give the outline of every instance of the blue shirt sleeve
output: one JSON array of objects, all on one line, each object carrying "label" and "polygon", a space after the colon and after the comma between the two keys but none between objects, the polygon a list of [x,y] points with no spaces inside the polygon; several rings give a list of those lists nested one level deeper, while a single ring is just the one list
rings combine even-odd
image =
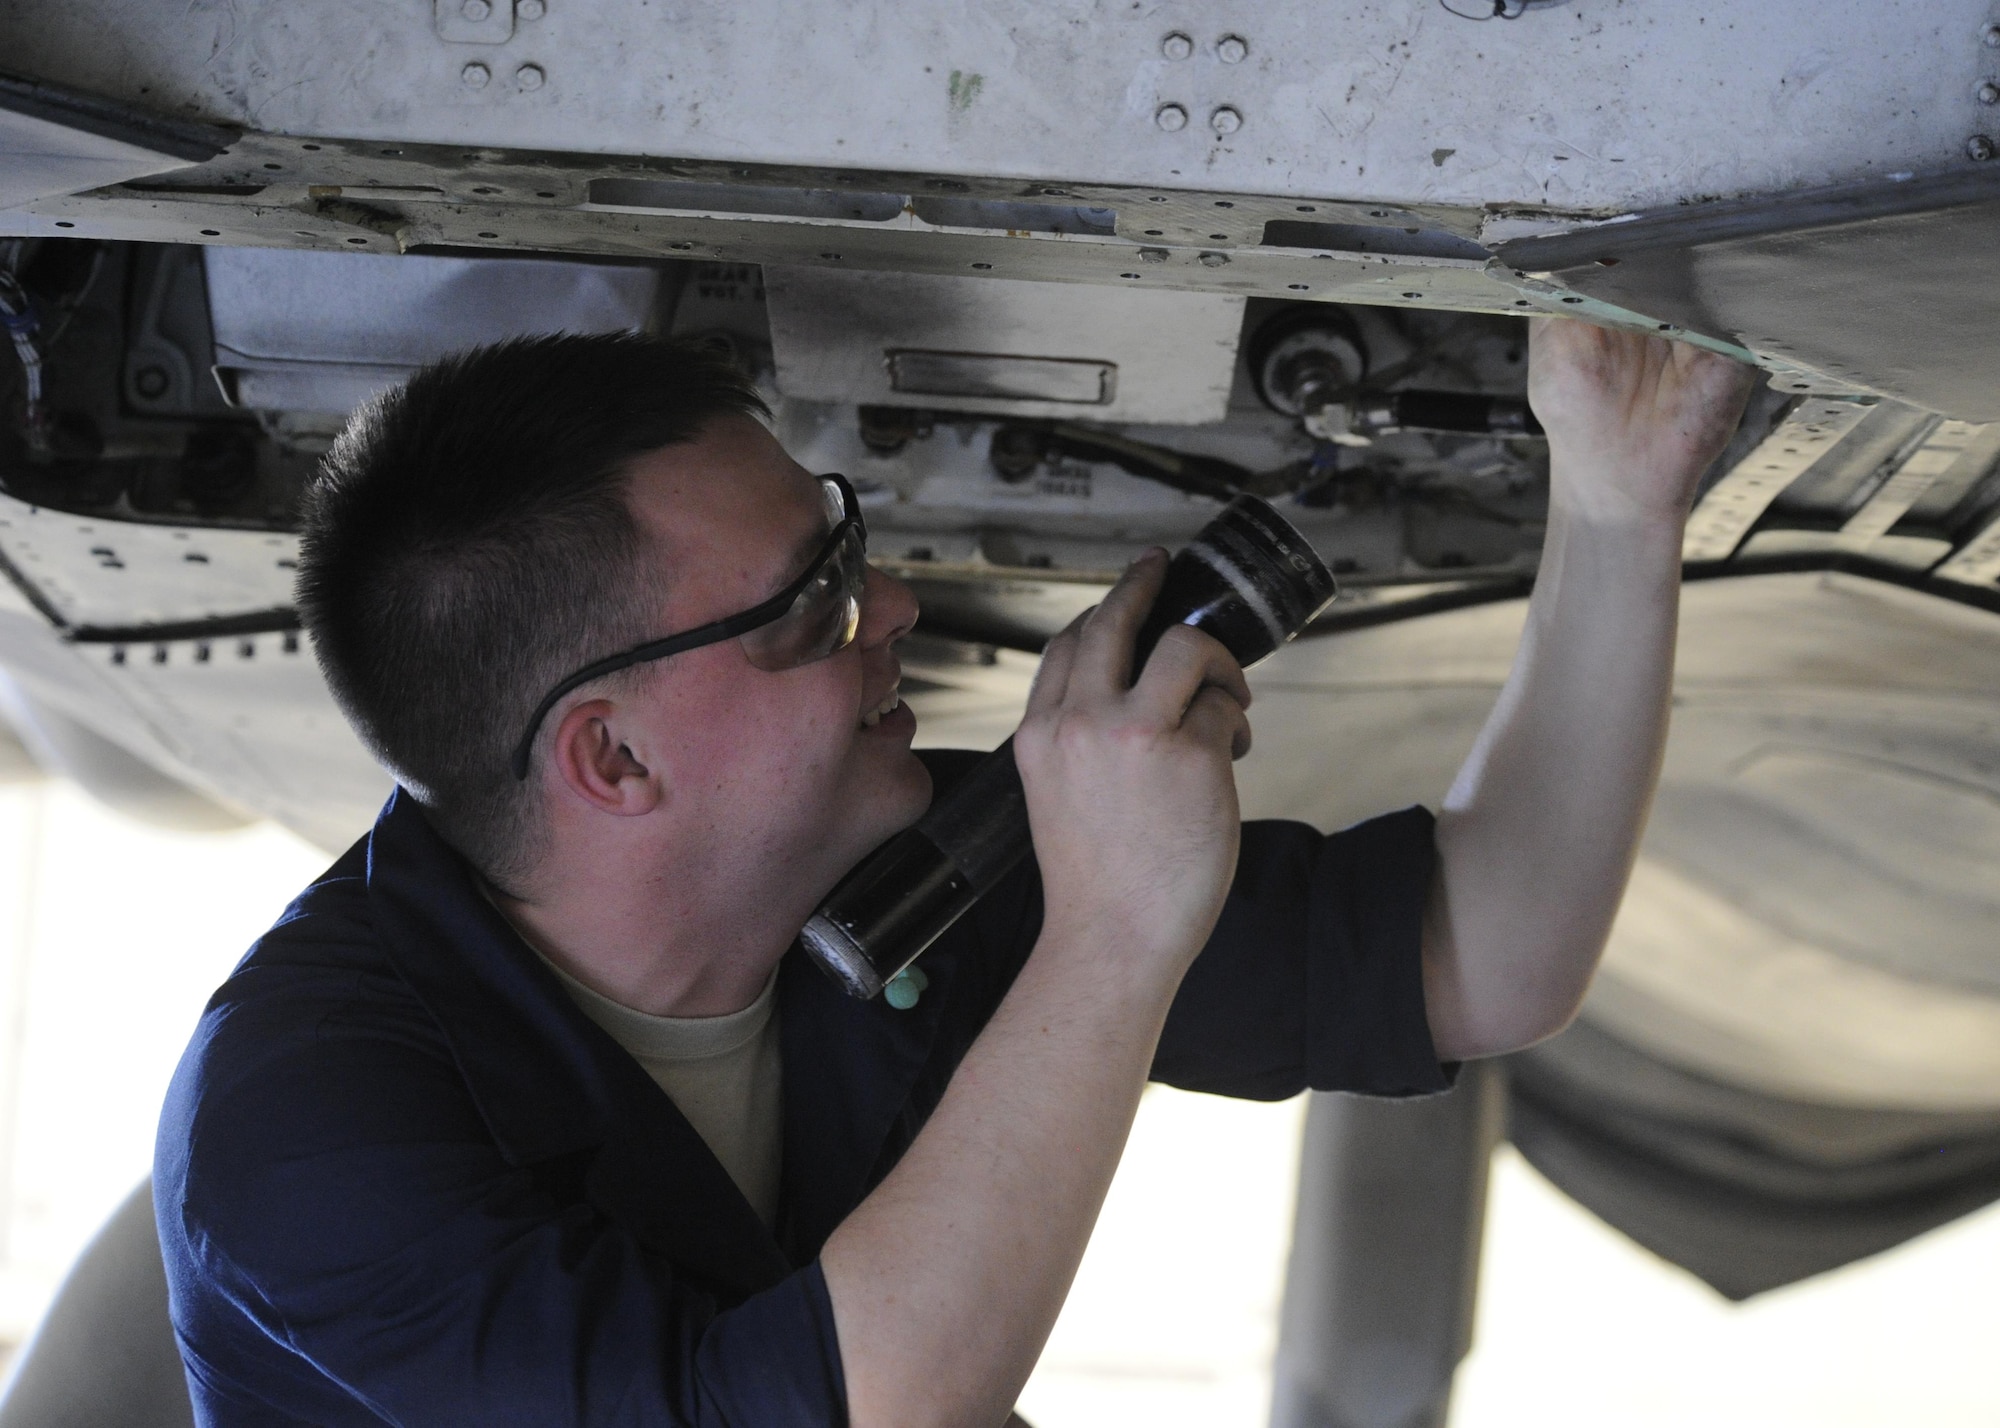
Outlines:
[{"label": "blue shirt sleeve", "polygon": [[198,1401],[204,1379],[229,1386],[236,1401],[259,1396],[317,1423],[534,1425],[844,1425],[845,1392],[831,1307],[817,1262],[728,1307],[573,1192],[587,1162],[511,1165],[494,1144],[448,1055],[421,1035],[398,1039],[394,1027],[343,1028],[331,1017],[311,1040],[264,1058],[193,1056],[182,1073],[201,1089],[185,1147],[162,1147],[161,1220],[171,1283],[200,1292],[177,1295],[176,1319]]},{"label": "blue shirt sleeve", "polygon": [[1431,1039],[1421,979],[1422,914],[1434,868],[1433,816],[1416,806],[1327,836],[1300,822],[1246,822],[1236,877],[1215,931],[1176,995],[1155,1060],[1152,1078],[1182,1088],[1252,1099],[1279,1100],[1309,1089],[1400,1096],[1439,1092],[1451,1086],[1457,1067],[1439,1064]]}]

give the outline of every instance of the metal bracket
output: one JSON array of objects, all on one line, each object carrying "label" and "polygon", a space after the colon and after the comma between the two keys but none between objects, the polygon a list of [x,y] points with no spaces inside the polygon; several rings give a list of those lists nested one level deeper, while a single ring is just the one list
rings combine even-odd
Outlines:
[{"label": "metal bracket", "polygon": [[1772,501],[1877,407],[1875,398],[1853,399],[1810,398],[1800,403],[1775,430],[1704,496],[1691,514],[1684,541],[1683,561],[1691,562],[1727,559]]},{"label": "metal bracket", "polygon": [[515,0],[433,0],[434,27],[439,38],[447,42],[486,45],[504,44],[513,37],[515,25]]}]

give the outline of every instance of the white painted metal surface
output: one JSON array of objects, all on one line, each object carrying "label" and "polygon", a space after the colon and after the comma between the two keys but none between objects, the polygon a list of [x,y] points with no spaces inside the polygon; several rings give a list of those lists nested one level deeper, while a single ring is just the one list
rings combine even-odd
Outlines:
[{"label": "white painted metal surface", "polygon": [[492,6],[490,43],[466,43],[428,2],[208,0],[166,7],[149,0],[7,0],[0,8],[0,47],[10,67],[175,112],[281,133],[592,153],[625,153],[1340,197],[1394,197],[1410,203],[1613,211],[1710,195],[1776,190],[1960,163],[1980,122],[1987,0],[1741,0],[1721,6],[1586,0],[1480,24],[1427,0],[1131,6],[1100,0],[946,0],[915,6],[871,0],[621,3],[586,0]]}]

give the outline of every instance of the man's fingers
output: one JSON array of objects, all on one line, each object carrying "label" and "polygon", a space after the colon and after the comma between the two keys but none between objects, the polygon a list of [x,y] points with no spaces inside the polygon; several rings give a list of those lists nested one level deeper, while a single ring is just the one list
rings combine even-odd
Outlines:
[{"label": "man's fingers", "polygon": [[1240,664],[1217,639],[1189,626],[1172,626],[1162,635],[1130,697],[1152,716],[1166,722],[1180,722],[1199,691],[1211,685],[1244,709],[1250,705],[1252,696]]},{"label": "man's fingers", "polygon": [[1160,589],[1167,563],[1166,552],[1154,547],[1135,561],[1084,623],[1081,630],[1076,663],[1071,672],[1071,682],[1083,692],[1105,695],[1122,695],[1131,681],[1134,640]]},{"label": "man's fingers", "polygon": [[1183,719],[1183,727],[1205,746],[1215,747],[1227,743],[1232,760],[1242,759],[1249,751],[1252,743],[1252,731],[1245,709],[1234,697],[1218,686],[1210,685],[1199,690],[1190,704]]},{"label": "man's fingers", "polygon": [[1093,611],[1087,610],[1076,617],[1046,645],[1031,686],[1026,707],[1026,717],[1054,714],[1065,697],[1077,653],[1080,629]]}]

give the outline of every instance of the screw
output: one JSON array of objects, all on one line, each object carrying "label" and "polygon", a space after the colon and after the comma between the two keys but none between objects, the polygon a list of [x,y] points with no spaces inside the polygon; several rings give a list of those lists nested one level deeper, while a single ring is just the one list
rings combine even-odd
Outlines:
[{"label": "screw", "polygon": [[1226,64],[1235,64],[1246,58],[1248,51],[1247,42],[1241,37],[1233,34],[1223,36],[1217,43],[1216,53],[1219,60]]},{"label": "screw", "polygon": [[466,20],[476,23],[487,20],[493,12],[490,0],[462,0],[461,13]]},{"label": "screw", "polygon": [[540,89],[545,82],[546,77],[542,68],[532,64],[524,64],[517,69],[515,77],[521,90],[530,92]]},{"label": "screw", "polygon": [[1968,140],[1966,146],[1967,157],[1975,161],[1987,161],[1994,157],[1996,151],[1994,141],[1986,135],[1975,135]]},{"label": "screw", "polygon": [[1992,105],[2000,102],[2000,84],[1990,80],[1982,82],[1975,93],[1979,103],[1986,105]]},{"label": "screw", "polygon": [[491,72],[486,64],[474,61],[466,64],[462,67],[460,75],[462,82],[468,87],[475,89],[486,87],[491,78]]},{"label": "screw", "polygon": [[1181,105],[1171,103],[1160,106],[1155,115],[1155,120],[1158,127],[1167,132],[1177,132],[1185,128],[1188,122],[1187,112]]},{"label": "screw", "polygon": [[166,370],[153,364],[140,369],[136,374],[134,384],[136,391],[143,399],[156,400],[165,395],[170,385],[170,378]]},{"label": "screw", "polygon": [[1182,32],[1175,31],[1167,34],[1161,42],[1161,49],[1164,56],[1170,60],[1178,61],[1190,58],[1194,51],[1194,42],[1190,36]]},{"label": "screw", "polygon": [[542,18],[546,12],[545,0],[517,0],[515,13],[518,19],[525,21],[533,21]]},{"label": "screw", "polygon": [[1214,110],[1209,119],[1211,128],[1219,135],[1230,135],[1241,129],[1243,120],[1239,110],[1229,106],[1221,106]]}]

